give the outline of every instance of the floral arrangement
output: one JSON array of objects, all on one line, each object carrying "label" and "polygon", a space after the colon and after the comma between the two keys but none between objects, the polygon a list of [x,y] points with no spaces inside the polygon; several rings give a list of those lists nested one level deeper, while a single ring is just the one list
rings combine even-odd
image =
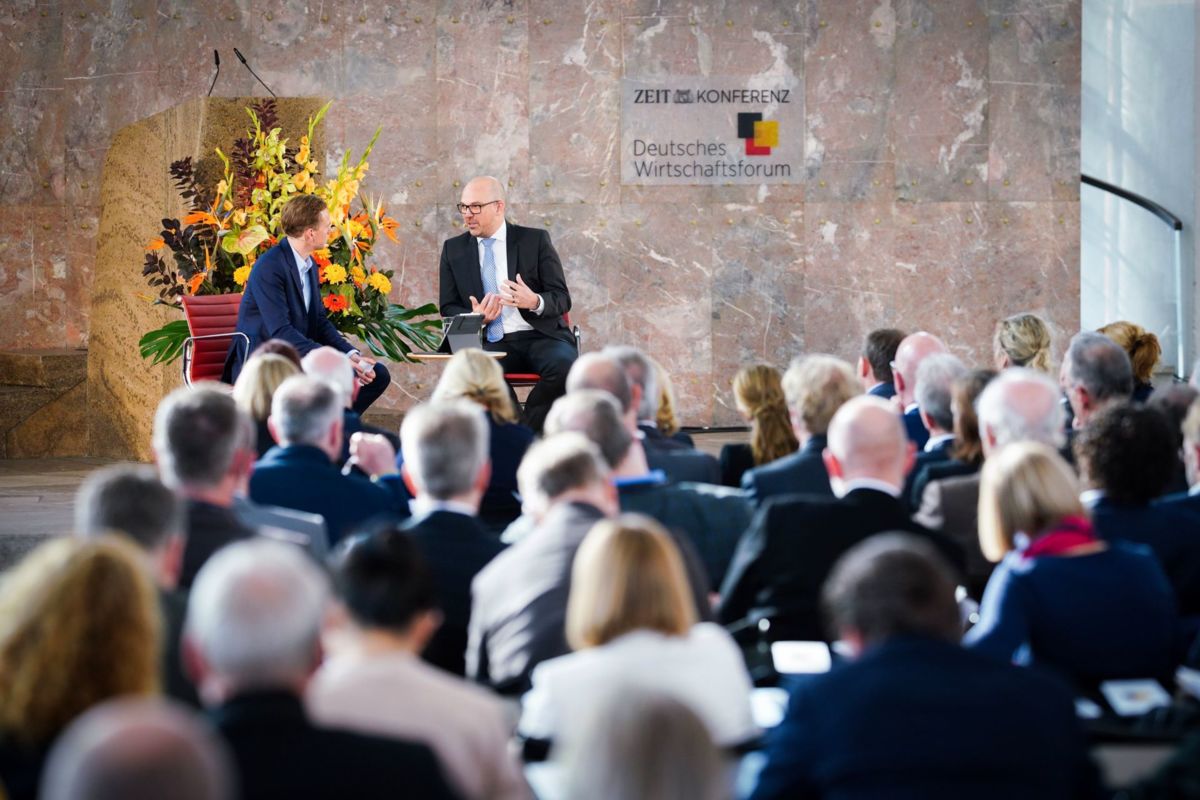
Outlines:
[{"label": "floral arrangement", "polygon": [[[341,333],[360,338],[375,355],[408,361],[413,346],[428,350],[438,345],[441,322],[433,303],[410,309],[388,301],[393,273],[367,264],[381,236],[397,243],[397,221],[387,215],[383,204],[360,195],[360,185],[369,167],[367,159],[379,135],[378,130],[355,165],[346,153],[334,178],[321,184],[319,167],[311,151],[314,130],[329,108],[328,103],[308,121],[307,132],[293,148],[278,126],[276,105],[272,98],[246,109],[254,128],[235,141],[229,155],[215,150],[224,170],[214,186],[202,180],[190,157],[174,162],[169,170],[175,186],[190,211],[181,219],[162,219],[162,233],[148,243],[142,274],[159,296],[147,300],[181,309],[183,296],[242,292],[258,258],[283,237],[280,218],[283,205],[296,194],[315,194],[326,201],[333,227],[326,247],[313,254],[323,303],[330,321]],[[142,356],[157,364],[178,359],[189,331],[185,320],[177,320],[144,335],[139,343]]]}]

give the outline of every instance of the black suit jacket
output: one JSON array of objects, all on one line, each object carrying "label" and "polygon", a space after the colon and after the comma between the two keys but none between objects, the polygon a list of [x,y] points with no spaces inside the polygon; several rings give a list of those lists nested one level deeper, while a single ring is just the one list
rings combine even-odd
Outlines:
[{"label": "black suit jacket", "polygon": [[185,503],[185,543],[178,585],[183,590],[189,589],[201,567],[213,554],[226,545],[255,535],[255,531],[242,523],[232,510],[216,506],[206,502],[188,499]]},{"label": "black suit jacket", "polygon": [[456,675],[463,675],[469,621],[471,609],[471,583],[482,568],[505,548],[498,537],[486,531],[475,517],[439,509],[423,517],[410,520],[404,527],[420,548],[431,571],[444,619],[443,623],[424,651],[424,660]]},{"label": "black suit jacket", "polygon": [[[321,346],[328,345],[342,352],[350,352],[354,348],[329,321],[321,297],[315,264],[309,272],[309,308],[305,308],[304,297],[294,253],[287,239],[283,239],[257,260],[246,284],[238,313],[237,330],[249,337],[248,352],[252,353],[262,342],[272,338],[282,339],[293,345],[302,356]],[[242,346],[236,339],[231,345],[226,360],[225,377],[230,383],[236,380],[244,363]]]},{"label": "black suit jacket", "polygon": [[961,569],[964,559],[961,548],[949,539],[914,522],[902,500],[878,490],[859,487],[840,499],[809,496],[786,496],[773,499],[760,509],[740,541],[722,588],[718,619],[727,625],[754,613],[771,618],[770,639],[820,640],[826,638],[820,606],[820,591],[835,562],[850,548],[869,537],[882,532],[905,531],[927,539],[943,553],[955,568]]},{"label": "black suit jacket", "polygon": [[1143,506],[1118,505],[1103,497],[1090,511],[1097,533],[1106,540],[1123,540],[1147,545],[1158,559],[1174,590],[1180,614],[1184,616],[1200,616],[1200,496],[1180,495]]},{"label": "black suit jacket", "polygon": [[[547,231],[506,222],[506,253],[509,280],[516,280],[518,273],[530,289],[544,299],[543,313],[539,315],[530,310],[520,309],[521,315],[535,330],[573,345],[576,340],[561,317],[571,309],[571,299],[560,260]],[[441,316],[448,317],[472,312],[470,296],[482,301],[484,294],[477,238],[468,232],[444,241],[440,264],[440,280],[439,295]]]},{"label": "black suit jacket", "polygon": [[826,444],[826,435],[813,435],[803,446],[794,453],[748,471],[743,476],[741,485],[754,505],[761,506],[768,498],[788,494],[806,494],[833,497],[832,491],[822,457]]},{"label": "black suit jacket", "polygon": [[424,745],[313,726],[308,719],[297,695],[282,691],[261,691],[241,695],[209,712],[214,725],[229,744],[240,776],[240,796],[245,800],[293,800],[335,798],[412,798],[416,800],[459,797],[447,784],[434,753]]},{"label": "black suit jacket", "polygon": [[688,446],[676,439],[664,436],[655,426],[639,425],[639,430],[643,435],[642,442],[648,465],[653,470],[662,470],[671,481],[720,484],[720,468],[716,459],[709,454]]},{"label": "black suit jacket", "polygon": [[1011,800],[1068,800],[1099,797],[1098,777],[1088,758],[1085,739],[1075,718],[1071,692],[1066,686],[1037,671],[997,662],[949,643],[914,636],[893,638],[868,650],[858,661],[839,666],[796,686],[783,722],[768,735],[766,764],[751,800],[865,800],[869,798],[921,798],[925,800]]},{"label": "black suit jacket", "polygon": [[[917,453],[913,466],[906,478],[906,482],[902,494],[910,509],[915,510],[920,506],[921,495],[917,493],[917,479],[927,467],[950,460],[952,449],[955,443],[955,439],[945,439],[931,450],[922,450]],[[923,492],[924,484],[920,488]]]}]

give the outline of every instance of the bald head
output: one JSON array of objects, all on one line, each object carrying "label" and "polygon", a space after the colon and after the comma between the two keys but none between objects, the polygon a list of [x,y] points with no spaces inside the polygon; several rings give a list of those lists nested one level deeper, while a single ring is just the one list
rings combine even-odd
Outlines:
[{"label": "bald head", "polygon": [[927,332],[919,331],[904,338],[897,349],[893,377],[896,390],[905,406],[915,402],[918,370],[921,364],[928,356],[948,352],[946,345],[937,337]]},{"label": "bald head", "polygon": [[494,200],[504,200],[504,188],[502,183],[496,178],[492,176],[477,176],[469,181],[464,188],[463,193],[464,197],[469,193],[473,196],[477,194],[482,196],[486,195],[487,199]]},{"label": "bald head", "polygon": [[357,386],[353,367],[347,354],[325,345],[312,351],[304,356],[301,363],[304,373],[331,384],[342,393],[344,404],[348,407],[353,401]]},{"label": "bald head", "polygon": [[48,759],[42,796],[51,800],[149,800],[168,796],[176,800],[223,800],[234,796],[231,762],[225,747],[211,731],[186,710],[159,698],[120,699],[99,705],[78,718],[58,740]]},{"label": "bald head", "polygon": [[1014,367],[1005,370],[985,388],[975,403],[983,451],[987,456],[1012,442],[1034,441],[1059,449],[1064,441],[1065,414],[1061,402],[1061,393],[1053,381],[1043,372],[1027,368]]},{"label": "bald head", "polygon": [[870,396],[859,396],[848,401],[840,407],[830,423],[825,461],[835,493],[841,495],[840,485],[855,479],[871,479],[885,482],[899,489],[903,485],[905,475],[911,464],[912,454],[901,419],[892,405],[881,398]]},{"label": "bald head", "polygon": [[587,389],[607,392],[617,400],[623,415],[633,416],[637,410],[632,408],[632,394],[630,382],[626,371],[619,361],[609,355],[601,353],[589,353],[581,356],[575,361],[569,372],[566,383],[567,394]]}]

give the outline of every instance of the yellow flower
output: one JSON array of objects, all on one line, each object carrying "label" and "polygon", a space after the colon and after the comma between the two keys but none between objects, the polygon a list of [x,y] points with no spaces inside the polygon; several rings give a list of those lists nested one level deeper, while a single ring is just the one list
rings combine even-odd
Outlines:
[{"label": "yellow flower", "polygon": [[304,170],[294,176],[293,181],[295,188],[303,192],[312,192],[315,188],[315,183],[307,170]]},{"label": "yellow flower", "polygon": [[347,224],[347,228],[349,233],[352,238],[357,238],[363,230],[363,224],[354,219],[350,219]]},{"label": "yellow flower", "polygon": [[369,285],[383,295],[389,294],[391,290],[391,281],[382,273],[376,272],[371,274],[367,281]]},{"label": "yellow flower", "polygon": [[353,281],[356,285],[361,285],[366,279],[366,275],[361,266],[355,266],[351,268],[350,274]]},{"label": "yellow flower", "polygon": [[331,284],[340,284],[345,282],[347,275],[345,268],[338,264],[330,264],[325,270],[326,281]]},{"label": "yellow flower", "polygon": [[233,220],[234,224],[241,226],[245,225],[247,218],[247,213],[245,209],[239,209],[233,213]]},{"label": "yellow flower", "polygon": [[251,266],[243,266],[238,268],[234,271],[233,278],[236,284],[240,286],[245,286],[251,271]]},{"label": "yellow flower", "polygon": [[310,144],[308,136],[306,134],[300,138],[301,145],[296,157],[296,163],[303,164],[309,160],[310,154]]},{"label": "yellow flower", "polygon": [[233,208],[233,202],[226,200],[223,205],[223,209],[226,211],[231,211]]},{"label": "yellow flower", "polygon": [[228,184],[223,178],[218,184],[215,191],[217,196],[219,197],[224,195],[228,189]]}]

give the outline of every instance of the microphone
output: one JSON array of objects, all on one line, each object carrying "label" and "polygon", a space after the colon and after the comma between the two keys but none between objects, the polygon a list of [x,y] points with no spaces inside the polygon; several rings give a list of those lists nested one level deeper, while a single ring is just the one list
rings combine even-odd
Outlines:
[{"label": "microphone", "polygon": [[214,48],[214,61],[216,69],[210,87],[206,96],[211,96],[212,92],[215,87],[215,84],[219,75],[220,63],[219,51]]},{"label": "microphone", "polygon": [[236,48],[234,48],[235,55],[243,65],[268,92],[273,97],[277,96],[264,81],[254,72],[241,52]]}]

